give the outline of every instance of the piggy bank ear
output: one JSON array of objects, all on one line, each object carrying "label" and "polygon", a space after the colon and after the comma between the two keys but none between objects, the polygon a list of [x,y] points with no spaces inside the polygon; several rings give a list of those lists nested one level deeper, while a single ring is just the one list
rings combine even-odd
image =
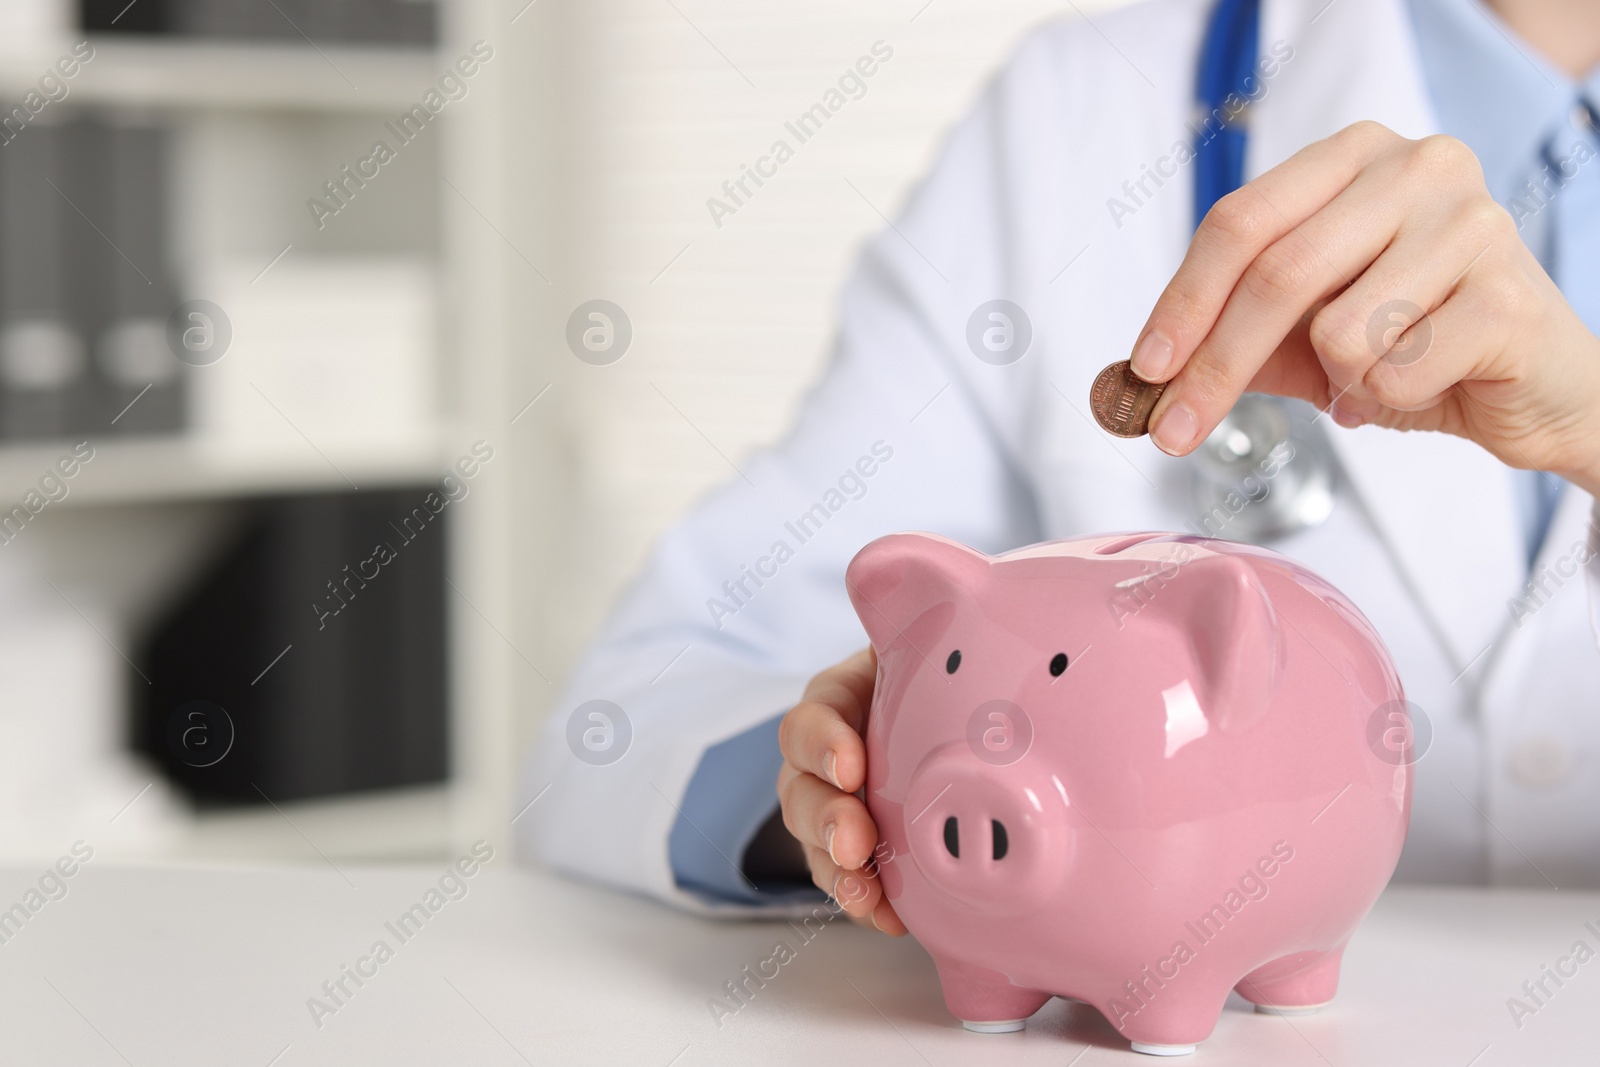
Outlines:
[{"label": "piggy bank ear", "polygon": [[989,570],[989,557],[947,539],[930,534],[906,533],[886,536],[870,543],[856,555],[846,570],[847,592],[874,648],[881,653],[906,631],[921,614],[958,596],[975,594]]},{"label": "piggy bank ear", "polygon": [[1239,556],[1205,555],[1183,565],[1177,575],[1157,595],[1152,605],[1158,617],[1188,638],[1201,677],[1190,680],[1198,686],[1197,698],[1205,717],[1226,734],[1247,730],[1266,714],[1283,669],[1286,647],[1274,607],[1255,569]]}]

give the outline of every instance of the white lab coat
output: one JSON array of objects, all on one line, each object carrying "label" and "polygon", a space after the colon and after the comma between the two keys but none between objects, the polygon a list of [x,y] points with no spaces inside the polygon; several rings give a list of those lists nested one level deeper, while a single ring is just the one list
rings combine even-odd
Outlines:
[{"label": "white lab coat", "polygon": [[[1166,458],[1147,441],[1112,440],[1087,418],[1088,387],[1099,368],[1125,355],[1192,235],[1191,168],[1184,167],[1119,223],[1107,202],[1192,135],[1194,69],[1209,5],[1192,0],[1155,0],[1094,19],[1069,18],[1030,36],[947,146],[893,228],[871,242],[843,294],[837,355],[785,442],[740,464],[744,471],[669,533],[570,684],[526,770],[519,808],[548,788],[515,824],[526,850],[557,868],[701,909],[720,910],[674,887],[666,846],[678,802],[703,750],[790,706],[810,673],[866,644],[843,590],[845,564],[868,539],[899,529],[933,530],[989,551],[1090,532],[1193,529],[1188,461]],[[1600,884],[1600,656],[1590,628],[1580,563],[1593,501],[1575,488],[1564,496],[1538,566],[1551,568],[1544,605],[1516,626],[1507,603],[1524,592],[1525,560],[1510,475],[1488,452],[1452,436],[1334,427],[1324,418],[1346,479],[1327,523],[1273,544],[1341,587],[1377,626],[1397,663],[1409,697],[1430,719],[1434,739],[1417,768],[1413,822],[1398,874],[1403,879],[1567,887]],[[1400,0],[1265,0],[1261,50],[1283,40],[1295,50],[1249,113],[1248,175],[1360,119],[1373,119],[1411,138],[1435,131],[1410,25]],[[1031,350],[1011,366],[981,363],[966,345],[967,318],[979,304],[1002,296],[1025,308],[1035,329]],[[570,709],[598,697],[625,709],[635,734],[624,759],[598,768],[572,758],[564,733]],[[856,499],[826,493],[878,440],[893,450]],[[803,544],[786,525],[820,501],[832,516]],[[756,566],[772,576],[736,606],[722,585]],[[714,626],[710,598],[739,608]],[[770,554],[780,540],[794,551],[781,565]]]}]

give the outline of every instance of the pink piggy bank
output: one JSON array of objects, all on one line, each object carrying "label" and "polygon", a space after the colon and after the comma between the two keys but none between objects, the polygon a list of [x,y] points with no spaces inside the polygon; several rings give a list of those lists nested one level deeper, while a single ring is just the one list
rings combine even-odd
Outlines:
[{"label": "pink piggy bank", "polygon": [[848,591],[878,656],[876,690],[867,733],[866,801],[882,836],[876,857],[884,892],[935,961],[947,1006],[971,1031],[1014,1031],[1054,994],[1092,1004],[1142,1053],[1185,1054],[1211,1033],[1231,989],[1266,1012],[1312,1011],[1334,997],[1343,947],[1392,875],[1408,825],[1411,794],[1410,721],[1396,672],[1375,630],[1346,598],[1297,562],[1257,547],[1171,534],[1103,536],[1041,544],[992,558],[935,535],[897,534],[869,543],[848,566]]}]

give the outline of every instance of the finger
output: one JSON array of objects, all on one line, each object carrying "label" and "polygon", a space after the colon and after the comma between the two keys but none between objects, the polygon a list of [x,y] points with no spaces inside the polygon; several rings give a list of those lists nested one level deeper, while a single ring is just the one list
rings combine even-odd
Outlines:
[{"label": "finger", "polygon": [[[1496,306],[1501,288],[1519,275],[1518,265],[1509,258],[1524,251],[1509,215],[1489,200],[1476,200],[1441,226],[1403,232],[1354,285],[1323,309],[1312,323],[1311,340],[1338,398],[1333,415],[1346,426],[1374,419],[1382,407],[1416,411],[1430,406],[1455,382],[1474,374],[1481,356],[1505,343],[1506,317],[1487,312]],[[1449,314],[1453,335],[1449,343],[1441,342],[1439,312],[1448,302],[1456,305]],[[1470,298],[1463,302],[1451,296],[1464,286]],[[1493,285],[1477,282],[1477,278],[1498,279]]]},{"label": "finger", "polygon": [[808,845],[806,852],[814,884],[835,900],[852,917],[869,920],[882,897],[881,884],[875,875],[862,870],[840,867],[825,851]]},{"label": "finger", "polygon": [[[879,930],[892,936],[903,936],[907,930],[884,890],[872,913],[872,922]],[[881,883],[881,871],[884,864],[893,862],[895,858],[894,849],[886,847],[886,842],[881,842],[874,848],[871,859],[861,867],[861,872]]]},{"label": "finger", "polygon": [[871,921],[881,931],[891,936],[898,937],[906,935],[907,929],[891,903],[885,895],[878,903],[871,916]]},{"label": "finger", "polygon": [[1337,196],[1378,153],[1400,138],[1377,123],[1362,122],[1307,147],[1239,189],[1218,200],[1201,223],[1178,270],[1158,300],[1133,350],[1133,370],[1146,380],[1165,382],[1177,374],[1212,328],[1245,269],[1264,250]]},{"label": "finger", "polygon": [[817,703],[801,703],[788,713],[780,726],[780,748],[787,762],[798,769],[814,775],[846,791],[853,792],[862,787],[865,771],[865,747],[860,734],[848,724],[833,706]]},{"label": "finger", "polygon": [[1480,377],[1484,363],[1509,344],[1511,328],[1507,322],[1488,310],[1481,295],[1470,285],[1455,292],[1445,302],[1412,326],[1400,337],[1395,350],[1416,352],[1418,357],[1409,362],[1377,361],[1368,375],[1368,386],[1380,406],[1375,410],[1354,415],[1354,422],[1379,422],[1388,426],[1385,410],[1403,413],[1419,413],[1436,408],[1457,384]]},{"label": "finger", "polygon": [[854,792],[863,786],[867,764],[861,733],[871,700],[870,689],[876,670],[875,657],[857,657],[817,677],[807,688],[806,697],[782,719],[779,731],[779,746],[788,764],[830,782],[845,791]]},{"label": "finger", "polygon": [[[1210,331],[1162,395],[1151,416],[1151,434],[1156,445],[1172,455],[1185,455],[1214,429],[1312,306],[1350,283],[1378,258],[1410,213],[1410,202],[1393,194],[1393,169],[1381,166],[1368,169],[1309,218],[1261,251],[1246,267]],[[1351,383],[1334,382],[1341,389]]]},{"label": "finger", "polygon": [[785,825],[793,836],[804,844],[826,850],[836,863],[848,868],[858,867],[867,862],[877,842],[877,829],[864,803],[854,795],[842,792],[812,775],[798,774],[787,784],[787,793],[781,797]]},{"label": "finger", "polygon": [[877,664],[875,652],[869,647],[839,663],[820,672],[810,680],[802,697],[802,702],[815,702],[834,707],[851,726],[859,732],[863,729],[872,700]]},{"label": "finger", "polygon": [[881,883],[873,869],[846,869],[834,864],[825,851],[813,848],[807,848],[814,883],[836,901],[852,920],[863,926],[871,926],[891,936],[904,936],[907,931],[892,905],[883,893]]},{"label": "finger", "polygon": [[1320,303],[1302,318],[1282,341],[1269,359],[1251,380],[1246,391],[1264,393],[1303,400],[1321,409],[1326,409],[1331,399],[1327,379],[1309,339],[1309,329],[1312,318],[1321,307]]}]

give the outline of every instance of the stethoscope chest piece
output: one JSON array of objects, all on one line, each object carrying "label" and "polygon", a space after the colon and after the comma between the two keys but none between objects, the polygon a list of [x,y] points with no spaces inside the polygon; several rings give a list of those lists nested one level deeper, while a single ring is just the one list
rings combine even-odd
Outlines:
[{"label": "stethoscope chest piece", "polygon": [[1332,512],[1335,501],[1337,470],[1330,444],[1314,420],[1311,406],[1261,394],[1245,394],[1193,455],[1193,503],[1197,513],[1196,532],[1225,539],[1257,543],[1273,541],[1322,524]]}]

